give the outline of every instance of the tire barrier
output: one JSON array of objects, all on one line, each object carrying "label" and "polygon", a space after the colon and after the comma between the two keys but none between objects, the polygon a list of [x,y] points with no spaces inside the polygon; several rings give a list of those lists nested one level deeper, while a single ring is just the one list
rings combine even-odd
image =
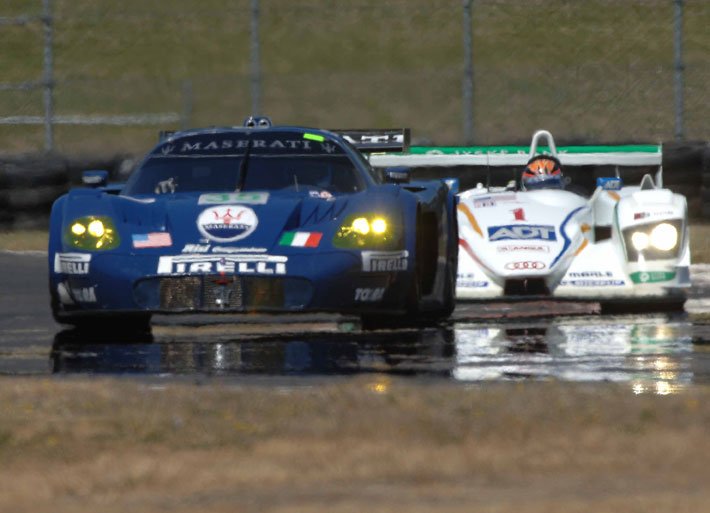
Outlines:
[{"label": "tire barrier", "polygon": [[39,154],[37,155],[0,156],[0,230],[25,229],[47,229],[50,211],[54,200],[74,186],[80,185],[82,172],[89,169],[107,169],[112,180],[116,180],[129,173],[134,160],[127,156],[97,157],[75,157],[71,158],[56,154]]}]

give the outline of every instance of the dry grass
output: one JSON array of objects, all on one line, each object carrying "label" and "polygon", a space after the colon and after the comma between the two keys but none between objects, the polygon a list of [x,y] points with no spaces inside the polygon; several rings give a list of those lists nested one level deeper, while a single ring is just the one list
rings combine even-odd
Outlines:
[{"label": "dry grass", "polygon": [[[15,232],[0,232],[0,250],[46,250],[47,246],[47,231],[38,230],[37,231]],[[691,244],[691,254],[693,263],[710,263],[710,223],[695,223],[690,226]]]},{"label": "dry grass", "polygon": [[47,247],[48,235],[46,230],[32,230],[28,231],[0,231],[0,250],[22,251],[33,250],[41,250],[46,251]]},{"label": "dry grass", "polygon": [[162,385],[139,384],[118,380],[61,381],[8,378],[0,380],[0,511],[64,512],[231,511],[310,511],[345,512],[368,511],[595,511],[707,511],[710,495],[704,476],[710,445],[705,431],[710,420],[710,388],[693,386],[678,396],[635,396],[624,386],[544,383],[506,384],[467,387],[438,383],[416,383],[372,376],[327,385],[286,389],[275,387]]}]

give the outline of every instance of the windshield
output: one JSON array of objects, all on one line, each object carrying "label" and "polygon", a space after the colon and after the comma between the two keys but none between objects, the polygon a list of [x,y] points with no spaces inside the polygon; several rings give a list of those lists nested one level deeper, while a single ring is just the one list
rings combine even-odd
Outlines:
[{"label": "windshield", "polygon": [[259,190],[313,190],[326,191],[331,194],[341,194],[357,192],[367,187],[363,177],[343,149],[325,141],[303,140],[301,134],[287,133],[256,133],[250,143],[244,134],[202,135],[173,143],[169,146],[163,145],[156,149],[129,180],[123,191],[124,195],[145,195],[187,192],[225,192]]}]

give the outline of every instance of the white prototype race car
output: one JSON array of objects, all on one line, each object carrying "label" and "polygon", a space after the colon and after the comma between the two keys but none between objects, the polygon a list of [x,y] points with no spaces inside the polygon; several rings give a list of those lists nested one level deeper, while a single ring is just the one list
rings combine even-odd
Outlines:
[{"label": "white prototype race car", "polygon": [[[534,133],[528,153],[512,148],[465,153],[436,150],[417,154],[372,156],[375,166],[490,166],[517,166],[519,176],[505,186],[494,187],[480,184],[458,195],[459,255],[456,293],[459,300],[528,299],[535,297],[601,302],[602,307],[637,310],[682,308],[690,282],[690,258],[686,198],[663,187],[661,146],[568,147],[557,150],[551,133],[541,130]],[[592,195],[576,193],[561,172],[566,166],[611,166],[612,176],[598,178]],[[656,175],[645,174],[638,185],[625,186],[619,170],[619,166],[653,166]]]}]

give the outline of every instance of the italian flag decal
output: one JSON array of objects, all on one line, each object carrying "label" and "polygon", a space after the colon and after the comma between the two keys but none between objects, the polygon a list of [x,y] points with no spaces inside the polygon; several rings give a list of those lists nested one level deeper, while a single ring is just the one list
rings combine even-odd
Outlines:
[{"label": "italian flag decal", "polygon": [[285,232],[282,236],[278,244],[284,246],[309,247],[317,247],[322,237],[322,233],[318,232]]}]

